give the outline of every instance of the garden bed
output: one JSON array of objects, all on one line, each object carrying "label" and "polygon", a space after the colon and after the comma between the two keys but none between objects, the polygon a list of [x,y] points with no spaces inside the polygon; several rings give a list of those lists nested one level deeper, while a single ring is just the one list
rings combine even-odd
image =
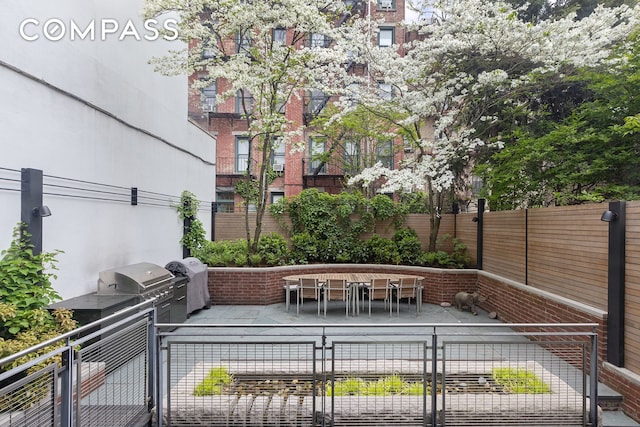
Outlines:
[{"label": "garden bed", "polygon": [[[165,420],[170,413],[171,425],[267,425],[271,426],[312,425],[324,417],[326,421],[333,416],[336,423],[356,422],[360,425],[391,425],[401,423],[405,425],[421,425],[424,418],[431,419],[431,386],[427,383],[428,392],[426,396],[408,394],[331,396],[327,391],[329,383],[323,388],[325,376],[316,376],[314,387],[313,366],[293,372],[286,366],[265,365],[256,362],[249,364],[228,363],[224,365],[234,377],[233,383],[216,395],[196,396],[193,391],[216,365],[202,363],[197,365],[171,389],[170,399],[165,399]],[[447,362],[445,399],[438,390],[436,412],[440,421],[444,416],[449,422],[482,419],[484,424],[499,425],[505,420],[511,422],[523,417],[535,425],[551,422],[567,425],[582,420],[583,397],[563,381],[534,362],[509,363],[495,362]],[[386,366],[399,366],[382,361],[366,361],[348,361],[348,365],[336,361],[336,378],[360,378],[370,380],[396,374],[413,382],[421,381],[422,363],[402,360],[403,372],[391,372]],[[549,393],[512,393],[490,379],[493,368],[508,367],[533,371],[548,387]],[[427,413],[423,413],[426,398]]]}]

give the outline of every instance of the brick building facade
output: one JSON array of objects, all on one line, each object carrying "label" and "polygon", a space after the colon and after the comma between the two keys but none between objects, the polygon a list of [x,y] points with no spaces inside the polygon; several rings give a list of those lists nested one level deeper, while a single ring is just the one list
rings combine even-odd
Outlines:
[{"label": "brick building facade", "polygon": [[[243,102],[252,102],[241,93],[219,105],[215,104],[215,94],[225,89],[225,81],[218,79],[212,86],[191,93],[189,100],[189,116],[217,137],[217,152],[216,199],[219,212],[238,212],[242,206],[242,198],[234,192],[235,183],[242,178],[247,169],[248,140],[246,136],[248,125],[241,113]],[[307,126],[302,137],[306,147],[304,152],[293,152],[283,146],[276,151],[273,168],[279,176],[269,185],[268,204],[282,197],[296,195],[306,188],[314,188],[331,193],[341,192],[345,182],[345,176],[359,172],[364,167],[358,162],[360,169],[345,165],[345,148],[335,150],[328,162],[319,163],[313,156],[329,149],[332,141],[316,138],[313,130]],[[373,19],[384,19],[375,41],[380,46],[401,45],[406,41],[404,29],[400,24],[405,18],[405,0],[378,0],[377,7],[368,3],[350,0],[354,8],[358,8],[358,12]],[[306,125],[332,100],[321,93],[305,93],[298,97],[291,97],[282,110],[286,118],[293,123]],[[396,167],[404,155],[401,138],[384,143],[390,147],[380,154],[380,160],[392,167]],[[366,71],[366,65],[360,64],[352,68],[350,72],[361,73]],[[306,39],[306,43],[318,43],[312,35]],[[190,84],[200,76],[194,75],[190,77]],[[356,151],[360,154],[360,147],[350,147]],[[257,163],[250,168],[256,171]],[[238,43],[232,39],[226,43]]]}]

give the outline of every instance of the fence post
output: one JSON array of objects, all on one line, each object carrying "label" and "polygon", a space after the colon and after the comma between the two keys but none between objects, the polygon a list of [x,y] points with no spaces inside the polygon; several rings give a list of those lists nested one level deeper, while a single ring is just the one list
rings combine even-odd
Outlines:
[{"label": "fence post", "polygon": [[[624,334],[625,312],[625,245],[626,201],[621,201],[609,202],[609,210],[603,214],[602,220],[608,222],[609,226],[608,255],[608,311],[607,334],[608,338],[607,347],[607,361],[619,367],[624,367]],[[604,215],[610,213],[609,217]]]},{"label": "fence post", "polygon": [[215,241],[215,235],[216,219],[217,207],[217,203],[218,202],[215,201],[211,202],[211,241]]},{"label": "fence post", "polygon": [[[431,404],[431,412],[432,416],[431,425],[433,427],[437,427],[437,379],[438,353],[437,349],[438,343],[437,333],[435,327],[432,334],[432,378],[431,382],[432,384],[431,397],[432,395]],[[442,386],[442,390],[443,408],[442,406],[443,416],[442,422],[444,426],[444,416],[445,410],[444,406],[445,402],[444,393],[444,372],[442,376],[443,381]],[[443,352],[443,361],[444,359],[444,350]],[[444,361],[443,363],[443,372],[444,370]]]},{"label": "fence post", "polygon": [[592,426],[596,426],[598,418],[598,364],[597,335],[596,329],[595,327],[591,336],[590,377],[590,382],[589,421]]},{"label": "fence post", "polygon": [[[193,218],[185,216],[183,220],[183,236],[187,234],[189,232]],[[189,248],[187,248],[183,243],[182,247],[183,253],[183,258],[186,258],[191,256]],[[190,202],[188,199],[184,201],[184,211],[188,213],[190,206]]]},{"label": "fence post", "polygon": [[481,198],[478,201],[477,224],[477,256],[476,254],[477,262],[477,269],[482,271],[483,249],[483,215],[485,208],[485,199]]},{"label": "fence post", "polygon": [[42,170],[27,168],[22,168],[21,173],[21,222],[26,223],[26,231],[31,235],[30,240],[33,247],[31,252],[35,255],[42,253],[42,217],[51,215],[49,208],[43,205],[43,174]]},{"label": "fence post", "polygon": [[70,345],[70,339],[67,339],[65,351],[62,354],[60,382],[61,387],[60,394],[61,401],[60,406],[61,413],[60,418],[62,426],[71,426],[75,425],[73,418],[73,401],[74,403],[73,394],[73,366],[75,365],[74,358],[74,350],[72,345]]}]

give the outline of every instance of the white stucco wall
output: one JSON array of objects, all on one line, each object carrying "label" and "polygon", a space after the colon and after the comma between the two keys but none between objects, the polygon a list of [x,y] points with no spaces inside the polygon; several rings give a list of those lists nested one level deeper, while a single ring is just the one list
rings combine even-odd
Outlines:
[{"label": "white stucco wall", "polygon": [[[135,40],[131,35],[118,41],[120,33],[108,34],[105,41],[100,40],[100,24],[105,20],[115,20],[122,27],[131,19],[141,36],[149,33],[144,28],[141,16],[142,0],[8,0],[3,2],[0,17],[0,249],[6,249],[11,239],[12,229],[20,219],[19,172],[21,168],[41,169],[44,174],[44,204],[50,207],[53,215],[43,219],[43,250],[60,249],[58,278],[54,285],[65,299],[95,291],[99,271],[141,261],[163,264],[183,256],[179,241],[183,227],[172,204],[184,189],[191,191],[204,203],[199,217],[210,235],[210,203],[215,198],[215,139],[187,120],[187,76],[166,77],[154,72],[147,60],[170,49],[182,49],[180,42]],[[84,29],[92,19],[96,22],[95,40],[70,40],[68,34],[59,41],[51,41],[42,33],[43,23],[52,18],[60,19],[69,30],[71,20]],[[20,23],[27,18],[37,19],[41,25],[30,24],[26,28],[28,35],[39,35],[39,40],[25,41],[19,33]],[[132,206],[127,202],[129,187],[138,187],[140,205]],[[115,187],[88,184],[71,180],[87,181]],[[80,189],[61,188],[53,185],[72,186]],[[95,200],[95,197],[125,201]]]}]

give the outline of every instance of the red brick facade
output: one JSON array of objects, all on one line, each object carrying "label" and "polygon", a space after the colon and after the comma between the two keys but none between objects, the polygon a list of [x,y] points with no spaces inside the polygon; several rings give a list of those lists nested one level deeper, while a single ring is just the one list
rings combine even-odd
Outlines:
[{"label": "red brick facade", "polygon": [[[216,162],[217,166],[216,191],[219,195],[224,192],[230,198],[235,184],[241,177],[234,165],[236,157],[236,139],[247,131],[247,124],[236,111],[236,100],[232,98],[217,106],[215,112],[203,112],[201,105],[201,92],[193,89],[189,99],[189,116],[217,138],[217,149]],[[308,147],[305,152],[290,152],[290,146],[285,150],[284,171],[269,187],[269,193],[287,196],[297,195],[305,188],[316,188],[329,193],[338,193],[344,188],[344,173],[342,166],[328,167],[326,171],[316,176],[311,176],[309,161],[311,154]],[[370,4],[372,19],[382,19],[386,22],[380,27],[393,28],[393,43],[400,45],[405,42],[405,31],[400,25],[405,16],[405,0],[392,0],[389,7],[382,7],[382,0],[378,5]],[[304,94],[300,96],[291,96],[285,108],[286,117],[297,127],[305,123],[305,105]],[[394,155],[394,164],[398,165],[403,156],[402,141],[400,137],[393,143],[397,148]],[[297,142],[308,143],[315,132],[307,128]],[[241,211],[242,201],[239,195],[233,194],[233,211]],[[220,79],[216,82],[218,94],[225,90],[227,83]],[[233,51],[234,40],[226,40],[228,50]],[[341,163],[341,151],[336,151],[336,164]],[[351,72],[357,73],[364,72],[364,67],[355,67]],[[190,79],[190,84],[200,76],[194,74]],[[259,159],[259,153],[253,153],[253,159]],[[329,150],[329,142],[324,150]]]}]

